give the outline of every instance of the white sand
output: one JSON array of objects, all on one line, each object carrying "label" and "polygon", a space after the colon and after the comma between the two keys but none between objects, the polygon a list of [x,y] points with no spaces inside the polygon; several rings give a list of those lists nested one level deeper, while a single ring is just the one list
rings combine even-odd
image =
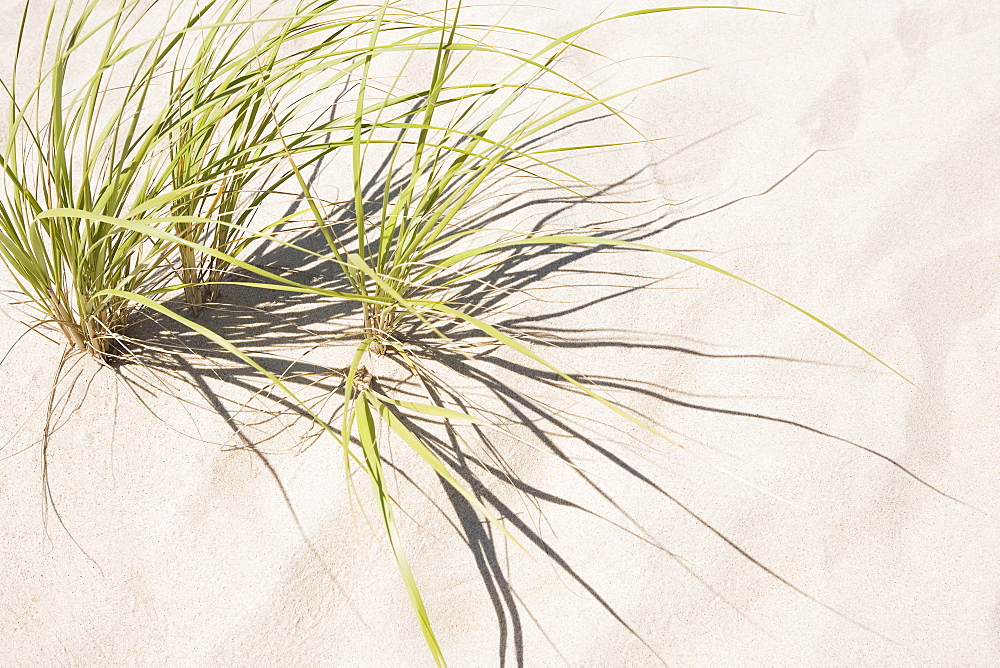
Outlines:
[{"label": "white sand", "polygon": [[[546,323],[563,327],[629,329],[613,338],[648,346],[581,348],[550,354],[577,371],[652,384],[677,404],[623,390],[614,395],[676,433],[690,453],[621,425],[581,400],[514,379],[514,388],[575,415],[593,444],[560,435],[556,441],[580,472],[538,451],[499,438],[510,466],[541,496],[538,509],[488,474],[482,480],[519,515],[507,525],[532,530],[527,555],[485,536],[474,518],[461,522],[441,485],[398,447],[391,454],[417,485],[401,484],[399,498],[417,523],[403,521],[405,540],[442,646],[453,665],[531,665],[762,664],[996,664],[1000,659],[1000,399],[1000,235],[1000,6],[990,0],[770,2],[789,16],[716,11],[680,12],[600,28],[586,41],[616,59],[674,55],[712,68],[643,93],[629,108],[649,136],[670,136],[661,148],[618,153],[581,165],[599,179],[643,169],[644,195],[681,203],[663,212],[655,244],[715,251],[714,261],[826,318],[914,380],[914,388],[791,309],[734,282],[663,259],[606,255],[586,266],[670,277],[663,289],[626,295]],[[185,404],[154,388],[140,400],[111,372],[84,361],[72,370],[76,391],[63,402],[50,450],[50,485],[69,533],[43,511],[39,438],[60,348],[30,333],[0,367],[0,533],[0,661],[5,664],[308,664],[419,665],[431,663],[381,530],[351,508],[337,447],[324,440],[296,457],[294,430],[265,445],[275,476],[252,453],[223,449],[236,441],[225,421],[192,387],[169,381]],[[554,34],[596,17],[606,3],[564,1],[562,12],[522,11],[518,19]],[[679,60],[643,59],[612,69],[625,85],[693,65]],[[24,333],[15,310],[2,308],[0,351]],[[8,54],[19,3],[3,0],[0,53]],[[226,377],[205,382],[232,407],[249,395]],[[558,292],[560,299],[582,302],[608,291],[599,287]],[[767,194],[718,207],[766,191],[817,149],[823,149]],[[565,214],[574,222],[611,217],[604,212]],[[651,5],[616,0],[608,14]],[[593,63],[570,61],[582,75]]]}]

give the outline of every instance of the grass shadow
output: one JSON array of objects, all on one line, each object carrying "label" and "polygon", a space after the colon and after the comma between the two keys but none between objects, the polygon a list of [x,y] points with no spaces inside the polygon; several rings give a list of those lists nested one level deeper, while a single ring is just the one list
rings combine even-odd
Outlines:
[{"label": "grass shadow", "polygon": [[[397,369],[383,380],[399,398],[436,401],[482,415],[484,406],[468,402],[469,392],[442,378],[474,385],[496,419],[520,426],[537,447],[560,462],[624,518],[622,522],[525,482],[505,458],[493,432],[475,425],[464,431],[446,422],[401,416],[408,428],[428,445],[479,500],[579,586],[656,657],[656,651],[552,543],[495,490],[508,485],[539,512],[547,503],[588,514],[663,552],[718,597],[727,600],[697,570],[661,544],[608,490],[577,466],[559,442],[571,438],[689,516],[725,546],[786,587],[851,624],[888,641],[885,636],[817,598],[777,572],[580,425],[573,416],[556,411],[541,398],[553,391],[578,393],[555,374],[498,353],[496,342],[453,324],[443,330],[459,347],[441,346],[417,324],[401,332],[401,340],[426,367],[419,375],[399,357],[388,356],[386,364]],[[755,353],[721,355],[695,342],[685,346],[639,340],[626,330],[560,327],[560,316],[615,305],[615,301],[664,280],[593,268],[588,262],[598,249],[530,247],[507,253],[485,276],[459,284],[452,297],[471,313],[537,344],[602,353],[632,349],[702,358],[762,359],[778,364],[819,364],[813,361]],[[222,303],[205,309],[198,321],[243,349],[323,411],[329,422],[341,409],[337,397],[342,390],[343,368],[316,351],[348,348],[361,337],[360,309],[350,304],[238,286],[226,286]],[[305,417],[301,408],[279,393],[261,388],[262,376],[172,321],[157,317],[136,324],[130,333],[136,345],[118,364],[125,378],[131,365],[140,365],[188,383],[212,405],[244,447],[261,460],[279,488],[308,548],[323,562],[298,519],[294,506],[260,439],[251,437],[245,417],[246,396],[258,397],[270,404],[263,420],[250,426],[265,435],[274,416]],[[524,615],[536,620],[511,584],[494,526],[483,522],[470,503],[441,480],[450,509],[438,509],[468,547],[494,609],[499,637],[497,653],[501,665],[524,663]],[[545,188],[511,195],[497,194],[469,225],[519,218],[532,218],[531,231],[541,231],[549,222],[580,213],[580,208],[619,203],[638,205],[646,170],[639,170],[583,202]],[[655,400],[689,410],[780,423],[864,450],[936,493],[956,500],[876,450],[782,416],[741,411],[689,398],[651,382],[606,373],[585,377],[594,390],[611,393],[622,407]],[[557,274],[593,288],[597,280],[620,282],[604,285],[585,303],[523,315],[507,313],[513,295],[523,295]],[[279,246],[258,248],[250,261],[260,267],[281,267],[302,283],[333,289],[347,289],[341,273]],[[656,209],[644,218],[610,218],[590,235],[647,240],[698,214],[666,222]],[[345,209],[332,216],[329,225],[349,246],[354,223]],[[322,235],[314,231],[292,236],[296,244],[320,253],[326,247]],[[385,466],[419,489],[419,483],[383,455]],[[370,200],[383,196],[374,177],[365,193]],[[468,438],[474,438],[485,455],[469,451]]]}]

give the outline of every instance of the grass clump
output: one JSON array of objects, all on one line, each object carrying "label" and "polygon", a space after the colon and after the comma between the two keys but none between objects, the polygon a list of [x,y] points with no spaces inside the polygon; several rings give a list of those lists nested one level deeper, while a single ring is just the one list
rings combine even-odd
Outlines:
[{"label": "grass clump", "polygon": [[[349,66],[327,75],[328,68],[356,57],[339,51],[365,26],[366,8],[331,17],[332,0],[306,0],[295,5],[276,1],[253,5],[247,0],[206,0],[183,15],[185,3],[121,0],[107,12],[97,0],[58,2],[48,7],[37,55],[28,48],[27,32],[37,21],[41,3],[29,0],[24,8],[10,77],[3,82],[6,98],[6,142],[0,158],[4,179],[0,202],[0,253],[31,306],[39,313],[38,326],[54,326],[74,349],[106,360],[140,304],[124,295],[158,297],[181,289],[193,310],[217,297],[220,280],[260,230],[251,230],[258,207],[289,177],[281,172],[285,153],[292,150],[307,165],[339,146],[328,138],[337,123],[313,123],[304,117],[314,96],[350,72]],[[30,75],[23,69],[35,54],[39,64]]]},{"label": "grass clump", "polygon": [[[394,515],[394,501],[385,481],[378,423],[404,443],[505,536],[518,543],[485,506],[450,473],[433,445],[410,426],[417,420],[435,419],[458,423],[484,423],[486,419],[443,405],[432,388],[439,383],[421,357],[427,341],[462,354],[469,331],[556,375],[567,391],[582,394],[620,417],[672,443],[664,433],[534,352],[520,337],[489,322],[470,295],[480,294],[488,272],[505,264],[524,246],[594,246],[655,252],[761,288],[692,255],[601,235],[529,232],[487,226],[473,211],[475,204],[495,183],[513,178],[540,183],[582,200],[598,189],[565,169],[557,158],[621,144],[549,146],[552,133],[580,121],[604,120],[629,125],[612,101],[637,89],[598,94],[560,73],[559,60],[592,25],[555,38],[532,34],[540,42],[534,51],[525,53],[491,45],[490,34],[514,29],[463,23],[459,6],[446,8],[412,31],[418,35],[402,47],[396,34],[391,48],[382,45],[379,27],[373,29],[358,91],[352,152],[353,200],[347,212],[354,227],[339,236],[318,203],[319,198],[288,156],[328,250],[326,259],[337,267],[360,307],[361,337],[346,375],[340,438],[347,470],[359,465],[370,479],[393,552],[430,649],[439,664],[444,661],[400,539]],[[391,95],[400,82],[424,81],[417,106],[393,117],[383,104],[368,104],[368,81],[380,70],[378,58],[391,55],[394,71],[384,95]],[[400,361],[427,392],[416,402],[411,394],[394,397],[382,389],[369,361],[374,356],[390,356]],[[682,8],[664,8],[613,16],[608,22]],[[497,71],[498,65],[507,69],[489,81],[477,76],[477,71]],[[814,316],[788,304],[855,345],[853,341]],[[408,55],[401,69],[396,63],[401,47]]]},{"label": "grass clump", "polygon": [[[614,16],[558,37],[463,20],[459,3],[424,12],[391,2],[359,7],[320,0],[252,6],[248,0],[206,0],[182,17],[179,5],[122,0],[108,16],[97,17],[98,1],[77,5],[70,0],[48,14],[37,78],[25,88],[17,83],[23,57],[20,39],[8,92],[7,139],[0,164],[6,176],[0,208],[0,252],[43,324],[54,325],[76,349],[106,360],[136,309],[161,313],[204,336],[266,377],[342,447],[348,478],[357,467],[365,472],[406,589],[435,662],[445,663],[400,536],[393,496],[385,477],[382,433],[391,432],[505,536],[518,542],[477,496],[459,481],[427,438],[412,426],[414,419],[483,424],[485,418],[442,404],[423,358],[427,343],[468,355],[463,338],[470,332],[553,373],[568,391],[584,395],[625,420],[669,441],[659,430],[539,355],[518,336],[491,323],[474,302],[488,276],[525,246],[594,246],[653,252],[748,283],[692,255],[607,236],[491,227],[475,215],[475,206],[492,185],[512,177],[534,180],[574,198],[587,198],[598,189],[563,166],[560,158],[621,143],[550,146],[551,136],[572,123],[598,119],[630,125],[613,103],[638,89],[596,93],[560,71],[559,59],[596,25],[685,7],[650,9]],[[349,303],[357,309],[360,336],[344,377],[343,407],[338,419],[311,409],[286,382],[217,333],[163,305],[162,297],[181,291],[194,314],[228,283]],[[252,243],[279,244],[336,272],[343,289],[315,288],[246,261],[244,252]],[[349,153],[350,202],[337,223],[335,206],[305,173],[338,148]],[[426,396],[396,395],[384,389],[370,361],[375,356],[392,356],[412,372]],[[308,250],[274,235],[286,222],[305,216],[325,244],[321,251]],[[258,220],[267,203],[297,194],[303,206],[287,215]],[[157,11],[159,31],[139,42],[126,39]],[[514,36],[537,45],[527,52],[501,46],[499,36]],[[339,85],[348,97],[330,106],[322,95]],[[34,3],[27,2],[20,33],[23,40]],[[831,331],[857,345],[816,317],[793,306]],[[250,277],[227,276],[234,267]],[[77,66],[97,52],[89,68]]]},{"label": "grass clump", "polygon": [[[147,16],[151,8],[122,5],[109,17],[95,19],[95,6],[51,8],[45,21],[36,82],[20,83],[25,36],[38,3],[25,4],[11,78],[3,84],[9,99],[6,112],[6,141],[0,165],[6,175],[0,209],[0,251],[25,297],[42,313],[42,321],[56,326],[74,348],[103,359],[136,306],[125,299],[100,293],[108,287],[140,292],[157,283],[164,247],[160,242],[105,222],[56,215],[39,219],[39,215],[48,210],[85,209],[101,216],[128,217],[133,209],[161,194],[157,182],[164,172],[163,159],[157,152],[157,139],[164,131],[165,115],[147,111],[159,68],[175,43],[163,31],[141,47],[125,48],[125,35]],[[100,49],[92,69],[78,66],[89,49]]]}]

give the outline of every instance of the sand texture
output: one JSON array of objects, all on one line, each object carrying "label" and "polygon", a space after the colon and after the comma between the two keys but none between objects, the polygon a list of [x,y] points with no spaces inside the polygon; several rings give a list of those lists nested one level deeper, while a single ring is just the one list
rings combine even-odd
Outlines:
[{"label": "sand texture", "polygon": [[[527,548],[514,548],[400,444],[389,449],[404,539],[442,648],[452,665],[996,665],[1000,660],[1000,179],[1000,5],[990,0],[770,0],[758,4],[787,14],[714,11],[677,12],[603,26],[583,40],[619,63],[593,75],[600,61],[581,53],[567,57],[565,72],[622,88],[704,66],[704,70],[629,97],[626,112],[655,144],[594,153],[572,164],[626,204],[573,204],[542,194],[505,213],[513,226],[548,217],[557,228],[603,224],[666,248],[691,250],[827,319],[911,379],[913,386],[784,304],[739,283],[667,258],[624,252],[567,254],[563,272],[552,271],[541,254],[530,262],[541,301],[517,301],[497,319],[564,343],[537,349],[669,432],[685,451],[554,385],[548,377],[509,353],[480,360],[452,379],[513,426],[484,444],[471,439],[455,466]],[[40,442],[62,348],[27,330],[12,292],[0,304],[0,352],[17,345],[0,366],[0,663],[7,665],[432,665],[373,505],[352,502],[338,445],[322,438],[299,454],[306,427],[285,414],[260,424],[259,379],[192,335],[180,339],[205,354],[155,351],[116,372],[83,358],[66,364],[54,403],[48,477],[59,517],[43,501]],[[321,325],[326,316],[231,290],[225,306],[203,316],[224,331],[294,349],[297,326]],[[555,11],[524,7],[508,20],[549,33],[565,32],[599,16],[606,1],[549,0]],[[10,56],[21,3],[1,0],[0,57]],[[335,345],[301,364],[343,364]],[[600,122],[574,135],[594,143],[610,141]],[[614,0],[608,14],[651,6],[637,0]],[[362,500],[371,501],[367,481],[357,478]]]}]

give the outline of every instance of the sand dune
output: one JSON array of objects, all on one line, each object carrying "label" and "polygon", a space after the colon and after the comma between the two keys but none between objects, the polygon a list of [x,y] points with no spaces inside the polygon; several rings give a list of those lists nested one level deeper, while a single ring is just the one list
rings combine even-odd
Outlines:
[{"label": "sand dune", "polygon": [[[666,429],[689,450],[678,449],[508,363],[478,367],[524,399],[522,420],[546,433],[517,430],[533,447],[501,434],[493,442],[522,483],[513,488],[481,453],[463,464],[527,546],[527,554],[509,545],[401,447],[393,451],[407,547],[445,654],[454,665],[841,664],[995,664],[1000,658],[1000,400],[1000,235],[1000,7],[987,2],[761,2],[786,14],[710,11],[679,12],[604,26],[584,40],[620,63],[595,75],[628,84],[703,66],[703,71],[638,93],[626,108],[656,145],[596,154],[577,167],[642,205],[565,207],[540,201],[516,214],[525,220],[555,212],[558,225],[646,226],[648,244],[709,251],[712,261],[822,316],[913,380],[908,384],[797,312],[743,285],[666,259],[614,252],[580,257],[569,274],[538,277],[549,301],[524,304],[511,314],[531,327],[561,332],[572,344],[546,353],[573,371],[607,383],[610,394]],[[0,350],[16,346],[0,367],[0,564],[0,656],[5,664],[423,665],[431,662],[382,532],[351,501],[337,447],[322,440],[296,455],[304,428],[283,417],[245,431],[260,453],[243,448],[232,427],[254,421],[253,409],[238,410],[262,384],[250,372],[196,355],[150,354],[154,367],[127,366],[118,373],[81,358],[64,371],[49,451],[49,481],[62,521],[43,507],[39,444],[61,348],[22,326],[21,310],[2,306]],[[551,2],[553,11],[524,7],[510,19],[555,34],[594,19],[607,2]],[[287,337],[279,316],[230,321],[236,308],[206,317]],[[0,53],[7,53],[20,10],[12,0],[2,10]],[[598,61],[577,54],[568,70],[586,77]],[[645,7],[649,3],[615,0],[607,14]],[[543,406],[577,434],[530,412]],[[648,290],[624,290],[658,279]]]}]

